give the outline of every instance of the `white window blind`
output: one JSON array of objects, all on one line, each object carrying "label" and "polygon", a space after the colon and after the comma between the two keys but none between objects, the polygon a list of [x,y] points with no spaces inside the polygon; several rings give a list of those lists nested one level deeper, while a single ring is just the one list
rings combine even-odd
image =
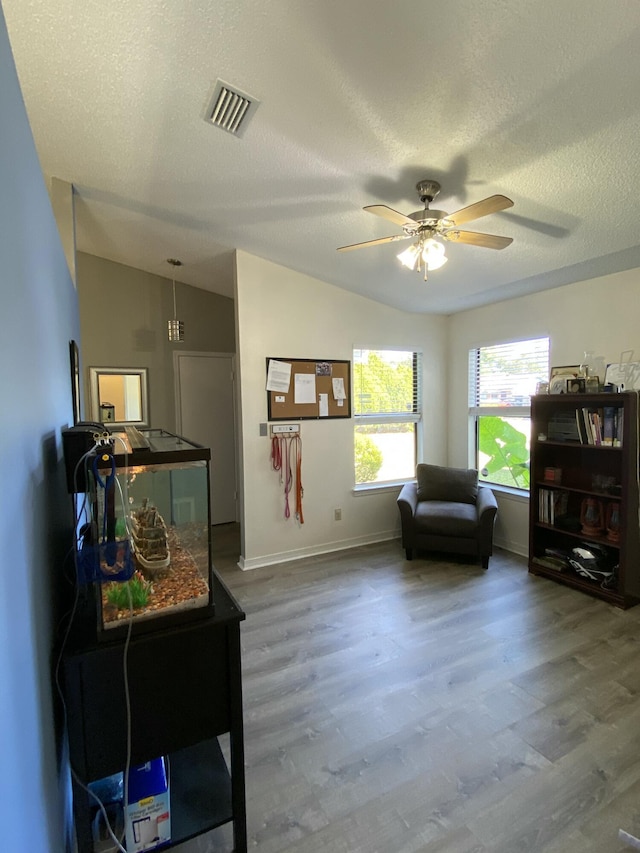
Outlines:
[{"label": "white window blind", "polygon": [[469,352],[469,409],[471,414],[479,415],[488,414],[497,415],[496,407],[510,407],[510,416],[528,416],[530,409],[530,397],[534,394],[537,382],[547,380],[549,373],[549,339],[545,337],[522,341],[517,341],[474,349]]},{"label": "white window blind", "polygon": [[363,419],[374,419],[379,422],[388,418],[396,422],[420,420],[422,402],[421,371],[421,353],[409,351],[354,349],[353,386],[354,416]]}]

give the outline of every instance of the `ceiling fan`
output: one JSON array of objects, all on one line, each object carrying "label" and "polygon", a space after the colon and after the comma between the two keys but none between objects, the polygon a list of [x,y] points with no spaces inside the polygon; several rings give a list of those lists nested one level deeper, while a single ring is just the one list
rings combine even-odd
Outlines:
[{"label": "ceiling fan", "polygon": [[367,205],[364,210],[386,219],[401,227],[404,233],[340,247],[337,251],[346,251],[413,238],[417,241],[397,256],[406,267],[420,271],[424,262],[424,279],[427,280],[427,270],[437,269],[447,261],[443,244],[439,240],[463,243],[493,249],[503,249],[512,242],[512,238],[476,232],[459,230],[458,226],[513,206],[513,201],[502,195],[493,195],[450,214],[440,210],[430,210],[429,205],[440,192],[441,186],[436,180],[422,180],[415,187],[425,209],[405,215],[385,205]]}]

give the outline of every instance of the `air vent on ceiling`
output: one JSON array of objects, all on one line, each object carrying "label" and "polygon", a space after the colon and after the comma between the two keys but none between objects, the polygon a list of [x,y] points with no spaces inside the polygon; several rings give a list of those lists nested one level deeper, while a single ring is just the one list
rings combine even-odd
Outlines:
[{"label": "air vent on ceiling", "polygon": [[213,93],[210,99],[206,114],[206,120],[212,124],[238,137],[244,134],[249,120],[259,105],[259,101],[222,81],[218,80],[215,85]]}]

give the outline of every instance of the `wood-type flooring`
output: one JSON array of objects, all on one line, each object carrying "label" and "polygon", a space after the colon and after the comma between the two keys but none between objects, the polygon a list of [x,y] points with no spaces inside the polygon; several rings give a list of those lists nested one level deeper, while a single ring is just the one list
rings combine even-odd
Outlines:
[{"label": "wood-type flooring", "polygon": [[[618,829],[640,836],[640,606],[624,611],[548,580],[528,575],[525,560],[498,550],[486,571],[471,560],[420,555],[407,563],[398,540],[246,572],[237,569],[237,528],[233,525],[214,528],[215,565],[247,614],[242,633],[248,846],[259,853],[466,853],[619,853],[631,849],[618,838]],[[216,853],[233,849],[227,827],[177,847],[180,853]]]}]

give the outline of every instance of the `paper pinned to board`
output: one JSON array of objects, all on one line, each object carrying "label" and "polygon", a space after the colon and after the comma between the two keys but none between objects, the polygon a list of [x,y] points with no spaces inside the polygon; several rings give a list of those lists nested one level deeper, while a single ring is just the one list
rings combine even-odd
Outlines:
[{"label": "paper pinned to board", "polygon": [[316,404],[316,379],[315,374],[294,374],[294,404]]},{"label": "paper pinned to board", "polygon": [[328,417],[329,414],[328,393],[319,393],[319,417]]},{"label": "paper pinned to board", "polygon": [[290,363],[280,361],[270,358],[268,367],[266,391],[270,391],[287,393],[289,391],[292,367]]},{"label": "paper pinned to board", "polygon": [[344,382],[344,379],[340,377],[341,378],[332,378],[332,387],[334,399],[339,401],[346,399],[346,394]]}]

